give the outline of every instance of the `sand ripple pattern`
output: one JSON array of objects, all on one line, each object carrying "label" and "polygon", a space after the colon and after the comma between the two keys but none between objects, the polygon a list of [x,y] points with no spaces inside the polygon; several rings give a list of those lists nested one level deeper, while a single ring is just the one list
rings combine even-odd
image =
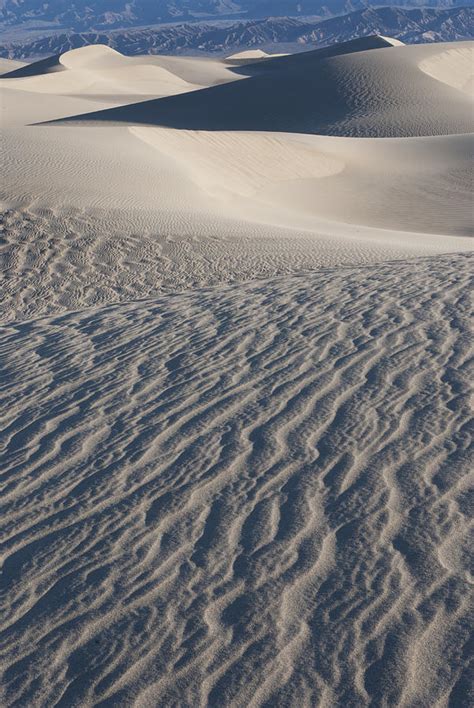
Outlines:
[{"label": "sand ripple pattern", "polygon": [[329,270],[236,286],[223,286],[7,325],[2,329],[0,343],[2,411],[1,454],[1,575],[3,706],[427,706],[468,705],[468,569],[469,337],[469,257],[444,256],[396,263]]},{"label": "sand ripple pattern", "polygon": [[[55,211],[39,208],[10,209],[0,213],[0,270],[2,274],[2,296],[0,300],[0,321],[27,319],[95,306],[152,297],[161,293],[278,275],[340,264],[355,264],[404,257],[404,251],[396,244],[390,244],[383,241],[368,243],[360,239],[342,242],[335,237],[325,238],[272,227],[272,238],[268,237],[268,228],[254,224],[195,218],[173,214],[163,216],[157,229],[153,229],[137,217],[133,230],[98,226],[94,213],[71,208]],[[418,251],[424,252],[423,244]],[[446,247],[454,250],[450,243]]]}]

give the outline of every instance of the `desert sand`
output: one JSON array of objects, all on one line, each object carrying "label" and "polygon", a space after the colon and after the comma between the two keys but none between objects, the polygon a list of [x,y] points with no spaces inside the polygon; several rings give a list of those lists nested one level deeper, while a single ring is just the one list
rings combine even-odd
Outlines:
[{"label": "desert sand", "polygon": [[2,205],[0,337],[0,480],[1,706],[13,706],[430,706],[469,706],[469,626],[472,592],[469,558],[470,426],[469,383],[472,376],[472,231],[473,43],[406,46],[384,37],[368,37],[324,50],[272,57],[256,50],[220,60],[153,56],[129,58],[98,44],[32,64],[1,60]]}]

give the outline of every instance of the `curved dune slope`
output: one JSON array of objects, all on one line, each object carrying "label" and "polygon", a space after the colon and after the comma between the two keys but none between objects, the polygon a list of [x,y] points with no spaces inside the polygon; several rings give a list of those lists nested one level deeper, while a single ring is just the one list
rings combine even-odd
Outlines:
[{"label": "curved dune slope", "polygon": [[235,61],[246,60],[254,60],[267,59],[271,56],[269,54],[259,49],[254,50],[247,50],[238,52],[233,54],[226,57],[226,61],[230,61],[237,60]]},{"label": "curved dune slope", "polygon": [[105,45],[92,45],[67,51],[59,57],[59,63],[68,69],[80,69],[97,67],[101,69],[111,66],[123,64],[126,60],[125,56],[115,50]]},{"label": "curved dune slope", "polygon": [[147,62],[137,62],[105,46],[97,45],[69,51],[62,55],[46,61],[46,68],[43,62],[38,62],[30,67],[17,70],[3,76],[5,89],[26,92],[78,96],[84,98],[97,96],[102,98],[109,96],[114,100],[127,103],[133,100],[133,96],[167,96],[190,91],[196,87],[164,68]]},{"label": "curved dune slope", "polygon": [[17,78],[23,78],[42,75],[59,71],[66,71],[69,69],[78,69],[95,68],[100,70],[112,66],[124,65],[128,58],[106,45],[92,45],[68,51],[61,55],[58,55],[26,65],[22,66],[3,75],[2,78],[12,79]]},{"label": "curved dune slope", "polygon": [[67,68],[60,63],[60,56],[56,55],[39,61],[17,67],[3,74],[1,78],[10,80],[20,78],[26,78],[34,76],[42,76],[42,75],[59,71],[63,71]]},{"label": "curved dune slope", "polygon": [[25,66],[25,63],[20,61],[3,58],[0,58],[0,77],[2,78],[12,72]]},{"label": "curved dune slope", "polygon": [[[247,198],[247,214],[253,201],[271,206],[277,216],[283,206],[292,212],[295,224],[302,215],[312,216],[316,220],[329,220],[394,230],[468,236],[473,234],[472,207],[474,138],[470,135],[435,136],[427,138],[368,140],[314,136],[296,136],[265,133],[180,131],[145,127],[133,127],[129,130],[161,154],[173,159],[204,194],[228,204],[231,195]],[[280,223],[286,223],[282,214]]]},{"label": "curved dune slope", "polygon": [[[366,139],[260,131],[179,130],[152,125],[162,106],[182,99],[186,106],[200,105],[212,117],[207,100],[225,89],[232,94],[258,81],[278,83],[289,67],[304,81],[319,66],[341,61],[354,71],[356,60],[376,68],[381,79],[399,71],[403,59],[422,83],[427,81],[446,111],[455,108],[439,97],[447,90],[460,99],[461,115],[470,97],[417,69],[419,63],[433,61],[439,71],[447,57],[451,74],[458,58],[461,77],[470,44],[415,47],[388,47],[384,39],[368,38],[375,48],[366,50],[368,40],[301,55],[264,60],[237,75],[218,62],[159,57],[160,64],[143,63],[146,58],[129,59],[97,47],[90,51],[79,50],[64,56],[65,71],[2,81],[4,96],[4,177],[0,197],[9,208],[3,219],[4,239],[1,248],[6,267],[1,312],[7,320],[154,295],[160,292],[331,265],[362,263],[472,249],[472,135],[449,135],[409,138]],[[179,83],[188,95],[138,104],[136,97],[126,109],[103,111],[97,123],[88,116],[69,122],[26,125],[42,117],[55,118],[88,110],[99,101],[108,108],[117,101],[130,104],[129,90],[139,97],[147,71],[154,72],[154,91],[176,91]],[[371,96],[347,90],[364,114],[370,116]],[[222,81],[223,77],[234,82],[198,92],[194,81]],[[425,113],[415,100],[409,109],[422,121],[441,116],[440,112]],[[91,82],[102,83],[102,97],[91,95]],[[286,99],[285,111],[292,115],[293,102]],[[131,121],[115,121],[118,113]],[[258,104],[249,107],[258,116]],[[351,47],[361,51],[347,55]],[[60,92],[69,87],[70,96]]]},{"label": "curved dune slope", "polygon": [[69,118],[68,122],[120,123],[163,126],[177,129],[225,131],[231,130],[292,132],[342,136],[371,137],[408,137],[471,132],[473,120],[473,106],[469,96],[433,78],[419,68],[419,63],[440,54],[440,47],[426,46],[389,47],[327,56],[325,50],[267,60],[261,73],[241,81],[213,87],[189,94]]},{"label": "curved dune slope", "polygon": [[450,45],[451,47],[427,57],[420,62],[419,68],[426,73],[436,79],[464,92],[472,97],[474,93],[474,49],[471,43],[458,43]]},{"label": "curved dune slope", "polygon": [[8,181],[1,186],[0,198],[17,207],[4,215],[2,251],[6,267],[1,312],[9,319],[153,295],[162,290],[178,289],[330,265],[373,262],[419,255],[472,249],[472,169],[470,157],[473,143],[471,136],[439,136],[430,138],[373,140],[243,133],[200,133],[149,128],[110,128],[105,140],[103,128],[60,128],[52,126],[11,131],[3,158]]},{"label": "curved dune slope", "polygon": [[189,90],[194,86],[203,87],[234,80],[245,77],[254,69],[253,64],[248,70],[243,67],[238,69],[227,65],[227,61],[219,61],[208,59],[154,55],[128,57],[104,45],[92,45],[77,49],[27,65],[21,66],[10,71],[6,70],[1,76],[5,87],[34,92],[84,94],[84,82],[78,81],[77,77],[86,76],[106,77],[110,74],[119,78],[130,74],[134,82],[133,90],[125,91],[118,80],[115,84],[115,90],[119,93],[127,93],[131,96],[135,93],[143,93],[140,89],[141,72],[157,70],[155,76],[157,87],[151,94],[159,95],[167,92],[160,90],[159,71],[171,77],[180,85],[187,85]]}]

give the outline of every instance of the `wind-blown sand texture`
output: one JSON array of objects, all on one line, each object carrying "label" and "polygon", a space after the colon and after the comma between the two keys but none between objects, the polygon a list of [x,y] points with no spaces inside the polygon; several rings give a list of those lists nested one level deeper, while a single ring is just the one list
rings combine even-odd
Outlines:
[{"label": "wind-blown sand texture", "polygon": [[469,663],[472,580],[470,559],[472,320],[472,44],[401,46],[386,38],[373,37],[295,56],[238,55],[222,61],[157,56],[126,58],[103,46],[89,47],[27,66],[2,61],[2,295],[0,309],[0,510],[1,706],[272,706],[471,706]]}]

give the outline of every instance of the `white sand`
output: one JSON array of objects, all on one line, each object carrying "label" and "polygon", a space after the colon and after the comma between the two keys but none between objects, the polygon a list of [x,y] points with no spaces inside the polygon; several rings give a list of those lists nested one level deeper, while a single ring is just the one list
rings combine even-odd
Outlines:
[{"label": "white sand", "polygon": [[235,53],[226,57],[227,61],[228,60],[252,59],[250,60],[258,59],[267,59],[270,55],[262,50],[257,49],[255,50],[247,50]]},{"label": "white sand", "polygon": [[0,58],[0,75],[9,73],[18,69],[26,65],[25,63],[20,61],[7,59],[5,58]]},{"label": "white sand", "polygon": [[469,284],[472,244],[472,43],[402,47],[388,38],[368,38],[317,53],[276,57],[237,55],[221,61],[170,57],[124,57],[105,46],[87,47],[31,66],[1,63],[2,151],[2,283],[0,345],[2,407],[0,413],[2,667],[1,706],[325,706],[354,705],[467,706],[469,582],[468,540]]},{"label": "white sand", "polygon": [[224,62],[227,64],[239,66],[261,61],[264,61],[271,58],[289,56],[285,53],[278,53],[270,54],[260,49],[255,49],[253,50],[247,50],[235,53],[226,57]]}]

